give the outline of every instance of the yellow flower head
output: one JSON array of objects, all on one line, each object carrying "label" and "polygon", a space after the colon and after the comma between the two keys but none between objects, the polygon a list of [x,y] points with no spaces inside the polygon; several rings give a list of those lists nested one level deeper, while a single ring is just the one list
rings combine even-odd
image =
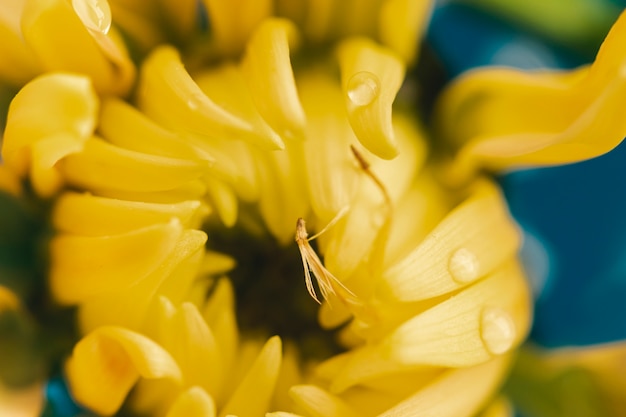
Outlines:
[{"label": "yellow flower head", "polygon": [[[411,68],[431,4],[424,0],[346,2],[182,0],[23,0],[0,7],[1,46],[20,68],[0,66],[0,77],[20,89],[10,106],[3,138],[0,189],[31,202],[49,204],[48,268],[45,277],[45,298],[55,309],[76,311],[78,343],[57,358],[75,401],[98,415],[115,415],[121,408],[138,414],[165,416],[440,416],[507,415],[507,402],[498,395],[516,349],[526,337],[531,321],[530,293],[516,255],[521,239],[495,183],[475,173],[477,167],[502,168],[515,164],[564,162],[598,154],[581,150],[591,131],[604,123],[597,115],[614,114],[622,86],[621,61],[614,58],[622,23],[618,23],[592,68],[574,73],[529,75],[501,70],[470,75],[446,92],[440,102],[438,134],[461,148],[449,172],[462,175],[463,186],[451,190],[442,182],[419,121],[412,111],[410,91],[401,91],[406,71]],[[553,117],[527,105],[537,102],[568,110]],[[615,122],[604,140],[614,141],[623,129]],[[0,312],[14,297],[0,292]],[[521,111],[529,116],[524,125],[512,116]],[[314,242],[308,234],[324,230]]]}]

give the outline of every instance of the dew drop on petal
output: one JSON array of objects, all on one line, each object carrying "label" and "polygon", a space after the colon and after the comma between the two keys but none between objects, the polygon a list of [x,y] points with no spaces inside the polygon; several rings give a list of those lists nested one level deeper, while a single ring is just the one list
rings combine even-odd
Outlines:
[{"label": "dew drop on petal", "polygon": [[370,104],[378,97],[380,88],[380,81],[376,75],[368,71],[361,71],[352,75],[348,82],[347,91],[348,97],[353,104],[357,106],[365,106]]},{"label": "dew drop on petal", "polygon": [[104,34],[107,34],[110,28],[112,19],[110,7],[107,0],[72,0],[72,5],[76,13],[87,28],[87,29]]},{"label": "dew drop on petal", "polygon": [[481,314],[480,333],[484,344],[488,351],[496,355],[502,354],[508,351],[512,346],[516,337],[516,330],[515,325],[509,313],[500,308],[490,307],[483,310]]},{"label": "dew drop on petal", "polygon": [[448,269],[453,279],[460,284],[466,284],[473,281],[479,277],[479,261],[476,255],[471,251],[465,248],[461,248],[455,251],[454,251],[449,260]]}]

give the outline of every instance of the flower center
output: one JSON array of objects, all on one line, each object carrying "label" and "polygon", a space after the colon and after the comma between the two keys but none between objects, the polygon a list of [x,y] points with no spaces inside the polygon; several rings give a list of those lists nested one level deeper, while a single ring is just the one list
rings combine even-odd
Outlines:
[{"label": "flower center", "polygon": [[[226,253],[235,258],[236,266],[229,276],[235,288],[237,317],[242,333],[254,335],[259,334],[266,336],[278,335],[286,341],[292,341],[297,344],[300,354],[307,358],[324,359],[343,350],[334,339],[333,333],[322,329],[318,324],[317,315],[319,305],[308,295],[305,284],[302,261],[295,242],[287,246],[280,245],[263,226],[253,233],[237,225],[231,229],[215,225],[208,232],[210,249]],[[255,225],[262,225],[260,219]],[[296,220],[294,218],[294,233]]]}]

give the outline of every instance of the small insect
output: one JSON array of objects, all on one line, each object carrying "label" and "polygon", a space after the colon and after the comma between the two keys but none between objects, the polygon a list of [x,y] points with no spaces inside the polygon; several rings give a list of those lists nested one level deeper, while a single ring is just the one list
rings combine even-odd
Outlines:
[{"label": "small insect", "polygon": [[311,241],[323,233],[343,217],[348,212],[348,206],[344,207],[326,227],[313,236],[309,237],[306,229],[305,220],[302,218],[298,218],[296,226],[295,240],[301,255],[305,273],[305,281],[307,290],[311,296],[316,302],[321,303],[315,291],[312,280],[311,272],[316,279],[322,296],[326,300],[330,294],[337,294],[341,298],[345,300],[352,299],[356,300],[356,296],[346,287],[329,271],[324,267],[319,257],[309,243]]}]

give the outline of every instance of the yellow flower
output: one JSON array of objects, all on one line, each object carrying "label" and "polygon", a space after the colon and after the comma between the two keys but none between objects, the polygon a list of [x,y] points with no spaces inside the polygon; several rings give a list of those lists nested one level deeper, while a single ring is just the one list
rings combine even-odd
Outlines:
[{"label": "yellow flower", "polygon": [[3,3],[0,7],[0,31],[3,41],[0,47],[3,59],[0,65],[0,78],[14,85],[22,85],[37,74],[52,71],[67,71],[83,73],[89,76],[95,88],[102,94],[127,94],[133,81],[135,70],[120,36],[115,27],[111,27],[111,15],[107,1],[25,0],[16,0]]},{"label": "yellow flower", "polygon": [[618,145],[626,135],[626,126],[621,115],[621,101],[626,91],[626,57],[623,52],[622,44],[626,31],[626,14],[622,13],[603,43],[593,64],[573,71],[540,71],[533,73],[504,68],[495,68],[470,72],[460,77],[442,94],[437,105],[436,128],[439,136],[458,149],[449,175],[453,181],[463,180],[480,168],[494,170],[568,163],[589,159],[604,154]]},{"label": "yellow flower", "polygon": [[[49,201],[53,234],[48,245],[47,297],[58,307],[76,307],[79,339],[62,367],[75,401],[95,413],[112,416],[122,408],[140,414],[174,417],[193,415],[214,416],[503,416],[511,412],[506,400],[498,395],[518,346],[525,340],[531,320],[530,294],[516,254],[521,240],[496,185],[476,169],[574,161],[606,152],[626,134],[615,116],[623,86],[619,45],[624,18],[616,25],[593,66],[573,73],[529,75],[508,70],[488,70],[467,75],[445,93],[438,107],[438,134],[459,150],[448,173],[464,180],[462,188],[447,189],[430,154],[424,131],[405,98],[397,98],[431,6],[427,1],[391,0],[356,3],[268,1],[173,1],[110,0],[27,0],[0,12],[0,32],[9,34],[2,45],[23,71],[0,68],[0,76],[15,85],[24,85],[11,103],[4,135],[0,188],[26,199]],[[310,247],[323,255],[323,266],[315,260],[314,277],[331,283],[320,308],[308,296],[293,234],[304,245],[303,222],[314,232],[332,224]],[[117,27],[137,53],[137,78]],[[604,142],[592,147],[590,133],[602,127]],[[324,332],[306,326],[317,319]]]}]

